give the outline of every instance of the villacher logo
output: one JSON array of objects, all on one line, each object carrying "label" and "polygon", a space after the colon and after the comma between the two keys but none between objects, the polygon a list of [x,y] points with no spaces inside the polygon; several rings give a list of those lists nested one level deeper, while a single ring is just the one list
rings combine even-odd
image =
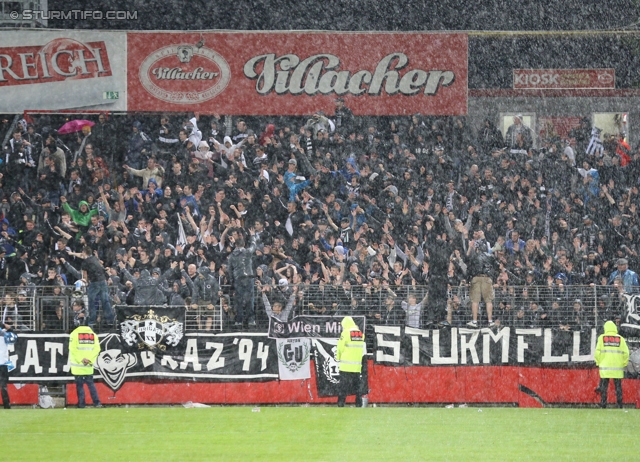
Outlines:
[{"label": "villacher logo", "polygon": [[198,104],[213,98],[222,92],[227,86],[231,77],[230,67],[225,59],[218,53],[212,49],[204,46],[204,39],[194,45],[184,44],[168,45],[153,52],[140,64],[139,75],[140,81],[145,89],[158,99],[171,103],[180,104]]}]

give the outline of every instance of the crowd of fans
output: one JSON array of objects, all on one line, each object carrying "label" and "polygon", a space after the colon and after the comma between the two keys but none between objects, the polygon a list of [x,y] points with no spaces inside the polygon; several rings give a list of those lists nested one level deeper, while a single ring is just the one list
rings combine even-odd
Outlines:
[{"label": "crowd of fans", "polygon": [[[14,299],[34,286],[62,287],[78,280],[83,248],[89,245],[107,270],[114,303],[183,306],[199,329],[235,327],[233,287],[227,269],[228,258],[239,240],[253,242],[257,316],[260,322],[271,316],[286,318],[292,313],[364,313],[372,323],[424,326],[445,320],[430,315],[428,288],[434,243],[448,251],[448,323],[463,325],[470,319],[467,293],[470,246],[491,260],[491,275],[496,295],[493,317],[497,325],[553,325],[563,329],[584,328],[576,312],[588,311],[593,322],[594,308],[582,306],[592,286],[611,286],[599,292],[600,316],[613,319],[620,316],[619,296],[638,290],[637,275],[631,270],[638,267],[640,148],[632,152],[622,136],[606,137],[599,149],[592,149],[592,128],[587,117],[563,140],[550,134],[541,140],[516,116],[505,137],[489,118],[481,127],[470,127],[464,117],[439,118],[422,116],[375,118],[355,117],[340,99],[331,115],[319,112],[305,119],[260,119],[189,115],[97,116],[95,123],[71,135],[61,135],[56,117],[44,115],[21,121],[12,130],[0,164],[1,177],[0,284],[19,288],[6,296]],[[52,324],[61,315],[54,311],[47,316]]]}]

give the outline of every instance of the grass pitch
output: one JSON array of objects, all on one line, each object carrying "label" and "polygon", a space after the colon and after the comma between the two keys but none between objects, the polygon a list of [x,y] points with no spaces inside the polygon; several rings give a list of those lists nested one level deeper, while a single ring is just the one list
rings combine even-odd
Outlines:
[{"label": "grass pitch", "polygon": [[26,409],[0,410],[0,442],[3,461],[32,460],[112,460],[125,461],[162,460],[191,461],[210,460],[233,461],[331,461],[480,460],[599,460],[637,460],[640,448],[640,410],[468,408],[463,409],[384,407],[362,409],[323,407],[262,407],[259,412],[252,412],[252,407],[220,407],[188,409],[177,407],[30,410]]}]

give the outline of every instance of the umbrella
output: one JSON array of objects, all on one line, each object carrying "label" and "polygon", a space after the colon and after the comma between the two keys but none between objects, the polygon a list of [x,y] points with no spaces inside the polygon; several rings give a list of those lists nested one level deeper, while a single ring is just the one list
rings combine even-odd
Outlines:
[{"label": "umbrella", "polygon": [[64,124],[58,131],[59,134],[66,134],[73,133],[81,131],[84,126],[92,126],[96,123],[86,120],[73,120]]}]

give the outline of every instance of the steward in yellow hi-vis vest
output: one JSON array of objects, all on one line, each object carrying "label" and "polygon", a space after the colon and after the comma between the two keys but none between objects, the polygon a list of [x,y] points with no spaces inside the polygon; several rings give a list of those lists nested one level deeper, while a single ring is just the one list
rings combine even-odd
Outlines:
[{"label": "steward in yellow hi-vis vest", "polygon": [[93,379],[94,369],[94,365],[101,349],[98,335],[94,333],[92,329],[86,325],[86,315],[84,308],[78,315],[78,321],[80,325],[70,334],[69,345],[69,361],[71,368],[71,372],[75,377],[75,381],[78,399],[78,408],[85,408],[85,396],[84,385],[86,384],[89,390],[94,407],[102,407],[98,395]]},{"label": "steward in yellow hi-vis vest", "polygon": [[619,335],[616,324],[611,321],[607,321],[604,325],[604,334],[600,335],[597,342],[595,353],[595,363],[599,366],[600,378],[599,386],[596,389],[596,393],[601,393],[601,407],[606,408],[609,383],[609,379],[613,379],[615,387],[618,407],[622,408],[623,403],[622,380],[624,376],[624,372],[629,360],[629,351],[624,338]]},{"label": "steward in yellow hi-vis vest", "polygon": [[341,323],[343,329],[337,345],[336,359],[339,365],[340,379],[338,405],[340,407],[344,407],[347,395],[356,395],[356,406],[361,408],[362,404],[361,375],[362,365],[362,360],[366,350],[363,332],[358,327],[351,316],[346,316]]}]

